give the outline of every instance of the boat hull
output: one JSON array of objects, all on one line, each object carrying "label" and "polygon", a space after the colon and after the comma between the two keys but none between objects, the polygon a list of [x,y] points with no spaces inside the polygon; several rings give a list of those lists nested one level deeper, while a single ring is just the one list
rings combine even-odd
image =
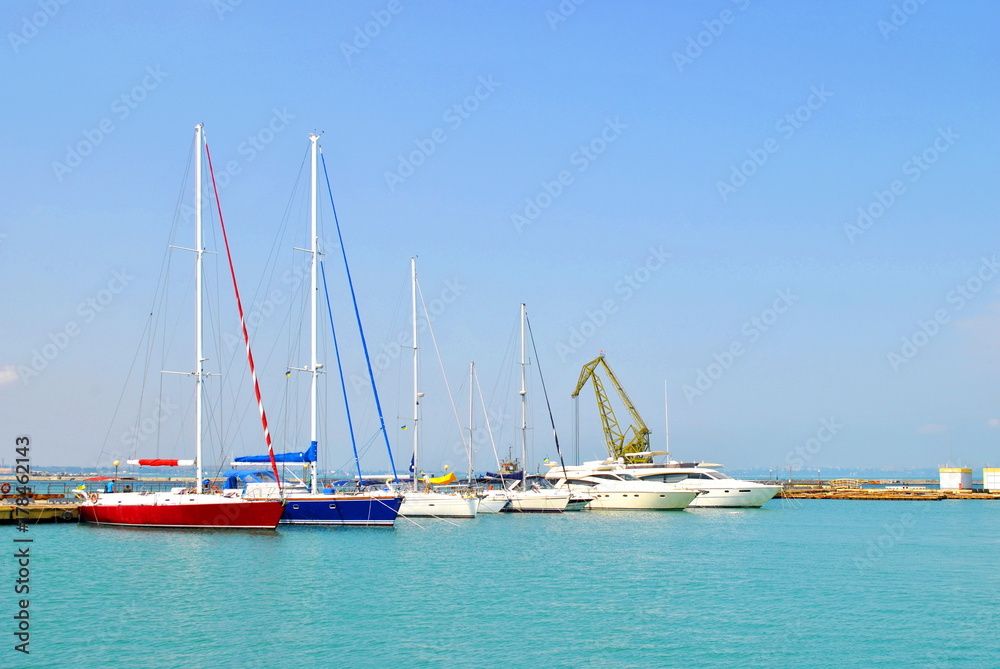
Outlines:
[{"label": "boat hull", "polygon": [[104,525],[144,527],[199,529],[275,529],[283,512],[283,504],[279,501],[256,501],[213,494],[137,493],[111,493],[98,495],[96,500],[89,500],[79,507],[80,521]]},{"label": "boat hull", "polygon": [[572,490],[573,494],[566,505],[566,511],[586,511],[587,507],[594,499],[590,493],[577,490]]},{"label": "boat hull", "polygon": [[[690,506],[695,507],[738,508],[758,508],[770,500],[780,491],[781,487],[765,485],[746,487],[740,485],[727,488],[701,488],[704,492]],[[739,484],[745,484],[741,480]]]},{"label": "boat hull", "polygon": [[490,497],[488,496],[480,498],[478,513],[499,513],[507,506],[508,502],[507,497]]},{"label": "boat hull", "polygon": [[356,495],[329,495],[319,494],[304,496],[288,495],[279,524],[286,525],[374,526],[392,526],[397,518],[403,498],[398,496]]},{"label": "boat hull", "polygon": [[646,464],[626,466],[627,472],[644,481],[658,481],[689,490],[699,490],[703,493],[690,504],[692,508],[714,507],[719,508],[759,508],[774,497],[781,489],[781,485],[773,485],[732,478],[721,474],[712,468],[692,466],[668,467]]},{"label": "boat hull", "polygon": [[561,513],[565,511],[570,501],[570,492],[552,491],[529,491],[527,492],[512,492],[509,503],[503,510],[507,512],[534,513]]},{"label": "boat hull", "polygon": [[600,485],[590,488],[587,492],[595,498],[586,506],[587,510],[683,510],[693,503],[699,495],[698,491],[685,490],[663,491],[645,491],[634,489],[620,489]]},{"label": "boat hull", "polygon": [[474,518],[478,511],[480,500],[476,497],[464,497],[459,495],[438,493],[405,492],[403,502],[399,510],[399,515],[406,517],[437,517],[460,518]]}]

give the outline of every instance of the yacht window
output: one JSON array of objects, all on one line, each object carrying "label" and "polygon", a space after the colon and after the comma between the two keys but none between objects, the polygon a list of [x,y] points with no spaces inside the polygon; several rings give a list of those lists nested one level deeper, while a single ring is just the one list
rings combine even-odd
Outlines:
[{"label": "yacht window", "polygon": [[612,474],[593,474],[592,477],[602,479],[614,481],[620,480],[617,476]]},{"label": "yacht window", "polygon": [[687,474],[654,474],[645,476],[638,480],[663,482],[666,483],[679,483],[687,478]]},{"label": "yacht window", "polygon": [[630,474],[624,473],[623,473],[619,475],[622,480],[633,481],[639,480],[638,478]]}]

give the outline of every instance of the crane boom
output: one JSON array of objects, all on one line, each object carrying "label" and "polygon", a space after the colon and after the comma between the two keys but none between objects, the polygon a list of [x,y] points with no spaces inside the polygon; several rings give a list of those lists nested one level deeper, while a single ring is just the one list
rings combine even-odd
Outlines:
[{"label": "crane boom", "polygon": [[[592,379],[606,443],[611,458],[622,458],[630,462],[644,462],[649,460],[649,455],[637,455],[650,452],[650,432],[628,395],[605,360],[603,353],[599,357],[583,366],[576,388],[571,396],[576,398],[588,381]],[[626,430],[622,430],[617,420],[602,381],[597,372],[598,365],[603,367],[611,383],[629,412],[632,422]]]}]

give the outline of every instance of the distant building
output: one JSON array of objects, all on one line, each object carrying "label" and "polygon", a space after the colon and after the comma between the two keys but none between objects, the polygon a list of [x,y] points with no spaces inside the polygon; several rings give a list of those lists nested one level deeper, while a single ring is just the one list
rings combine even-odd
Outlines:
[{"label": "distant building", "polygon": [[996,492],[1000,492],[1000,468],[983,468],[983,486],[984,490]]},{"label": "distant building", "polygon": [[972,468],[955,468],[947,467],[939,469],[940,485],[940,490],[972,490]]}]

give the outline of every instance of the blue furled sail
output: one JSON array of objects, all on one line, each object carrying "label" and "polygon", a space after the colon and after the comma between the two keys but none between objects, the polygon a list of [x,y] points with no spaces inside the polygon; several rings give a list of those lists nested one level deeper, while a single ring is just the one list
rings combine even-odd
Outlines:
[{"label": "blue furled sail", "polygon": [[[309,448],[303,452],[292,452],[277,454],[274,455],[274,460],[281,463],[294,462],[315,462],[317,458],[317,441],[312,441]],[[255,455],[253,456],[242,456],[234,459],[235,462],[244,463],[253,463],[270,462],[270,457],[267,455]]]}]

